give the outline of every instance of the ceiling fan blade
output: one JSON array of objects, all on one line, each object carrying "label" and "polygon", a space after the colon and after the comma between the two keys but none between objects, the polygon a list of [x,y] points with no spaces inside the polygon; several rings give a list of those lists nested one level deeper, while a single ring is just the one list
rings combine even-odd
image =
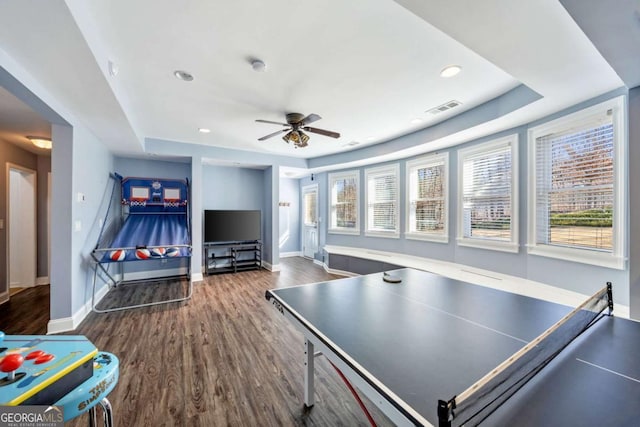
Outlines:
[{"label": "ceiling fan blade", "polygon": [[282,133],[286,132],[290,130],[290,128],[285,128],[287,129],[282,129],[267,135],[262,137],[257,140],[262,141],[278,135]]},{"label": "ceiling fan blade", "polygon": [[285,126],[290,126],[289,124],[278,122],[266,120],[258,119],[254,121],[262,123],[275,124]]},{"label": "ceiling fan blade", "polygon": [[303,130],[314,133],[334,138],[338,138],[340,137],[340,133],[335,132],[317,128],[309,127],[307,126],[303,128]]},{"label": "ceiling fan blade", "polygon": [[301,126],[305,126],[316,121],[320,120],[322,117],[316,114],[312,113],[313,114],[310,114],[306,117],[300,121],[299,125]]}]

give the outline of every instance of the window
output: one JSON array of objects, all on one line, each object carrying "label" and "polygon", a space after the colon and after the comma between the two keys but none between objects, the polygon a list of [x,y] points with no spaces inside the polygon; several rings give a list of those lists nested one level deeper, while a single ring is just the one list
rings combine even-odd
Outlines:
[{"label": "window", "polygon": [[407,203],[406,238],[417,239],[448,242],[448,153],[444,153],[420,158],[407,162]]},{"label": "window", "polygon": [[505,138],[459,150],[459,173],[458,244],[510,252],[518,252],[517,146],[519,138],[515,134]]},{"label": "window", "polygon": [[304,226],[317,226],[317,188],[316,184],[311,186],[303,187],[303,210],[304,208],[303,216]]},{"label": "window", "polygon": [[616,268],[623,268],[624,235],[621,226],[624,222],[624,131],[624,103],[621,97],[561,118],[529,130],[530,169],[537,176],[529,185],[529,253]]},{"label": "window", "polygon": [[366,234],[384,237],[399,237],[399,167],[396,163],[395,165],[366,169],[365,174],[367,186],[366,195],[367,216],[366,219]]},{"label": "window", "polygon": [[330,217],[329,232],[333,233],[356,234],[360,234],[359,219],[359,171],[350,171],[341,173],[329,174],[329,179],[330,199],[329,203],[330,209]]}]

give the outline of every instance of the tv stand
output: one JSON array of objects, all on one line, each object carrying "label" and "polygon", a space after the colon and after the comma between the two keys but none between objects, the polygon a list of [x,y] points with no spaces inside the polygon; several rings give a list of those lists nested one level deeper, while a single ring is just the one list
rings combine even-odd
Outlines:
[{"label": "tv stand", "polygon": [[205,270],[208,275],[224,273],[235,273],[242,271],[260,269],[262,266],[262,259],[261,255],[262,249],[262,242],[257,240],[255,241],[212,242],[204,242],[205,264]]}]

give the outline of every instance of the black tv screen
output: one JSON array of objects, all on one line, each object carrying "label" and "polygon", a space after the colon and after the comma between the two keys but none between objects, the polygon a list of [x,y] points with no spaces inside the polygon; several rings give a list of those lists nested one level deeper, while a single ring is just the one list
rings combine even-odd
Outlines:
[{"label": "black tv screen", "polygon": [[261,240],[261,211],[257,210],[205,210],[204,221],[204,242],[217,242],[248,241]]}]

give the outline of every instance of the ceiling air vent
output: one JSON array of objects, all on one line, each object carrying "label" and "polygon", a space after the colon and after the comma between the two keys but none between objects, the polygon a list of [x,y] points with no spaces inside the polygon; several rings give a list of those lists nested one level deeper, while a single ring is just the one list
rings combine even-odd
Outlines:
[{"label": "ceiling air vent", "polygon": [[461,105],[461,102],[454,100],[450,101],[429,110],[426,112],[434,115],[447,111],[460,105]]}]

